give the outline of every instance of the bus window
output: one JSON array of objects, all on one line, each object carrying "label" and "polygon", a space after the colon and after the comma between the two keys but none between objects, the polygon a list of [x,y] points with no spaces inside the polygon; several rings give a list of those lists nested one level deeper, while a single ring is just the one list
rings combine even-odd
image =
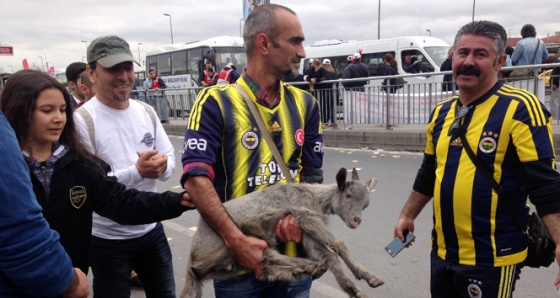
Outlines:
[{"label": "bus window", "polygon": [[369,75],[372,76],[383,76],[385,71],[386,66],[383,60],[383,58],[386,53],[391,53],[394,57],[395,53],[393,52],[385,52],[381,53],[364,53],[362,56],[362,62],[366,64],[368,68]]},{"label": "bus window", "polygon": [[436,46],[432,47],[425,47],[424,49],[429,56],[433,61],[436,64],[435,67],[439,68],[444,61],[446,60],[449,47],[439,46]]},{"label": "bus window", "polygon": [[157,69],[157,56],[150,56],[152,57],[147,57],[147,69],[150,70],[155,70],[157,74],[158,70]]},{"label": "bus window", "polygon": [[200,66],[199,62],[203,60],[202,53],[202,49],[200,48],[194,48],[196,49],[192,49],[188,50],[188,57],[189,61],[188,70],[188,74],[190,74],[193,81],[198,83],[202,77],[203,72]]},{"label": "bus window", "polygon": [[157,56],[157,75],[164,76],[172,75],[171,74],[171,66],[170,62],[171,56],[170,54],[163,54]]},{"label": "bus window", "polygon": [[187,51],[182,50],[184,51],[173,52],[171,55],[172,67],[172,73],[173,75],[186,74],[187,72]]}]

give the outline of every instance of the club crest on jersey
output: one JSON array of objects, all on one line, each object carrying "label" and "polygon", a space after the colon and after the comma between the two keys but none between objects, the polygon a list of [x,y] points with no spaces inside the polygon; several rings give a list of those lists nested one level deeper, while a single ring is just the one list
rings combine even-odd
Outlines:
[{"label": "club crest on jersey", "polygon": [[481,140],[479,144],[479,148],[481,152],[486,153],[492,153],[496,150],[497,144],[496,138],[497,139],[498,138],[498,134],[497,133],[489,132],[485,132],[483,133],[483,137]]},{"label": "club crest on jersey", "polygon": [[258,136],[255,132],[251,131],[244,133],[241,141],[243,146],[244,147],[247,149],[252,150],[256,148],[258,146],[259,142]]},{"label": "club crest on jersey", "polygon": [[141,139],[141,143],[143,143],[147,146],[149,147],[153,147],[154,143],[154,139],[151,134],[152,133],[146,132],[142,140]]},{"label": "club crest on jersey", "polygon": [[302,129],[298,129],[295,133],[295,140],[298,145],[301,146],[304,144],[305,136],[305,134],[303,130]]},{"label": "club crest on jersey", "polygon": [[81,186],[76,186],[72,188],[71,188],[69,193],[70,197],[70,202],[73,207],[77,209],[81,209],[79,208],[84,204],[87,199],[87,193],[85,187]]}]

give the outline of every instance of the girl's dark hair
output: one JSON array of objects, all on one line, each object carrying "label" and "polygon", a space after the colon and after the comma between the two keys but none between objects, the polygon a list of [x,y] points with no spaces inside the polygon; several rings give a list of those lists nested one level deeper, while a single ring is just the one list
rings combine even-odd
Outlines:
[{"label": "girl's dark hair", "polygon": [[397,63],[394,58],[392,54],[390,53],[386,53],[384,56],[384,60],[388,62],[393,69],[398,72],[398,67]]},{"label": "girl's dark hair", "polygon": [[82,142],[75,127],[71,103],[72,97],[63,85],[47,74],[43,72],[35,70],[20,70],[9,77],[0,97],[0,109],[14,130],[20,146],[23,150],[28,150],[27,146],[28,136],[33,114],[36,108],[36,100],[43,91],[49,89],[58,89],[63,95],[66,106],[65,112],[67,120],[60,137],[60,142],[67,145],[75,150],[78,155],[96,164],[101,172],[105,173],[95,158],[86,148]]}]

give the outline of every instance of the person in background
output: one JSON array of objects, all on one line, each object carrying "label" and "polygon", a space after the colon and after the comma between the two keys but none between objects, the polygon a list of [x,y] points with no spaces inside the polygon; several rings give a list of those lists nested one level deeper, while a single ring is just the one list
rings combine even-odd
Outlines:
[{"label": "person in background", "polygon": [[51,228],[60,233],[60,241],[72,260],[73,266],[77,267],[87,274],[89,267],[88,259],[92,225],[92,215],[94,211],[121,224],[145,224],[177,217],[189,207],[188,195],[169,192],[162,194],[147,192],[140,192],[133,189],[128,190],[113,177],[106,177],[111,167],[88,152],[80,140],[73,121],[73,114],[70,108],[71,96],[62,85],[45,73],[33,70],[22,70],[12,75],[5,89],[1,101],[2,111],[14,129],[30,172],[35,195]]},{"label": "person in background", "polygon": [[413,59],[413,57],[411,57],[412,56],[408,54],[404,56],[403,66],[403,70],[408,73],[419,73],[419,69],[418,71],[420,61],[415,57],[417,59]]},{"label": "person in background", "polygon": [[[423,162],[418,172],[410,195],[401,212],[394,229],[394,235],[404,241],[405,231],[415,232],[415,219],[433,197],[433,219],[430,291],[433,298],[464,297],[511,297],[527,253],[527,237],[515,220],[504,200],[508,200],[514,210],[528,223],[529,217],[528,196],[545,223],[555,243],[560,243],[560,173],[556,170],[550,113],[535,95],[499,81],[498,74],[506,59],[505,54],[507,34],[502,25],[489,21],[473,21],[459,29],[453,45],[453,74],[460,93],[435,106],[426,129],[427,139]],[[484,176],[480,167],[484,167],[503,189],[505,196],[498,196],[491,184]],[[478,168],[465,152],[466,145],[470,147],[481,164]],[[560,265],[560,249],[556,249],[556,260]],[[560,273],[553,284],[560,287]]]},{"label": "person in background", "polygon": [[[386,65],[386,67],[384,71],[384,76],[394,76],[399,74],[398,71],[398,65],[396,61],[391,53],[386,53],[384,56],[383,60]],[[379,89],[388,93],[395,93],[398,89],[398,88],[394,82],[394,80],[389,78],[385,78],[382,84],[383,86]]]},{"label": "person in background", "polygon": [[66,69],[65,75],[66,75],[69,87],[72,91],[73,100],[71,104],[72,109],[75,110],[79,104],[85,100],[85,96],[80,88],[81,80],[81,74],[85,71],[86,67],[86,63],[82,62],[74,62],[69,65]]},{"label": "person in background", "polygon": [[[549,57],[547,48],[543,41],[536,37],[536,31],[535,27],[531,24],[525,24],[521,30],[521,34],[523,38],[516,44],[514,51],[511,57],[513,65],[519,66],[526,65],[541,64],[543,60]],[[532,69],[532,73],[540,72],[540,68],[536,68]],[[512,71],[511,77],[515,75],[516,71]]]},{"label": "person in background", "polygon": [[81,80],[80,89],[84,95],[84,101],[81,102],[76,108],[80,107],[81,105],[89,100],[93,97],[95,96],[96,92],[94,87],[86,71],[84,70],[85,71],[81,73],[80,78]]},{"label": "person in background", "polygon": [[[89,43],[87,55],[88,65],[86,69],[97,91],[97,95],[84,104],[78,111],[74,118],[82,140],[90,151],[112,166],[112,175],[128,188],[153,192],[157,191],[156,179],[166,181],[172,174],[175,168],[175,158],[174,149],[160,121],[152,107],[142,102],[130,99],[135,79],[134,66],[135,60],[126,41],[118,36],[102,36]],[[92,238],[90,246],[90,263],[94,277],[93,287],[95,297],[129,297],[131,271],[133,267],[143,283],[147,297],[175,297],[175,287],[171,251],[161,222],[141,225],[122,225],[94,212],[93,217]],[[89,122],[84,119],[91,118]]]},{"label": "person in background", "polygon": [[[447,57],[440,67],[440,71],[451,71],[452,69],[453,48],[451,47],[450,46],[447,53]],[[442,87],[442,91],[448,92],[453,90],[453,74],[451,73],[443,75]]]},{"label": "person in background", "polygon": [[150,73],[149,72],[146,74],[146,78],[143,83],[143,88],[145,96],[145,102],[151,106],[155,111],[156,107],[156,103],[153,97],[152,97],[150,89],[152,84],[151,77]]},{"label": "person in background", "polygon": [[162,89],[166,89],[166,85],[162,78],[156,75],[155,70],[151,69],[149,71],[149,75],[151,79],[151,92],[152,101],[155,101],[156,110],[161,121],[161,123],[169,123],[168,116],[168,106],[167,99]]},{"label": "person in background", "polygon": [[[506,56],[506,62],[504,66],[513,66],[513,63],[511,57],[513,54],[514,50],[512,47],[508,46],[505,50]],[[502,71],[501,74],[503,76],[504,82],[508,82],[509,77],[512,71],[510,70],[508,71]]]},{"label": "person in background", "polygon": [[0,297],[46,297],[60,295],[67,297],[86,298],[89,294],[89,287],[85,273],[77,268],[73,268],[71,260],[60,243],[58,233],[50,229],[49,225],[43,216],[42,210],[34,195],[28,170],[23,159],[15,134],[4,115],[0,112],[0,176],[0,219],[0,272]]},{"label": "person in background", "polygon": [[227,64],[226,64],[222,70],[220,72],[218,77],[217,84],[223,85],[224,84],[233,84],[239,77],[239,75],[234,68],[235,66],[231,62]]},{"label": "person in background", "polygon": [[[361,53],[355,53],[352,57],[352,64],[348,66],[345,70],[343,75],[343,79],[364,78],[368,77],[369,75],[368,67],[363,63],[361,61]],[[345,88],[351,88],[355,91],[365,91],[364,87],[367,81],[366,79],[362,81],[344,82],[342,83]]]},{"label": "person in background", "polygon": [[214,72],[213,67],[207,67],[206,70],[205,74],[201,82],[201,85],[204,87],[212,86],[217,84],[219,76]]},{"label": "person in background", "polygon": [[[268,245],[262,240],[243,234],[228,215],[222,203],[278,183],[287,183],[287,175],[291,175],[296,183],[322,183],[323,142],[319,106],[315,98],[310,94],[278,80],[284,75],[293,71],[294,65],[306,56],[303,44],[304,37],[300,21],[294,12],[286,7],[274,4],[265,4],[255,8],[246,21],[243,33],[248,62],[246,70],[235,84],[208,88],[199,94],[188,122],[182,159],[184,169],[181,182],[203,218],[225,242],[232,255],[247,273],[231,279],[214,281],[214,290],[216,297],[309,297],[312,278],[308,275],[296,281],[260,281],[262,252]],[[292,256],[304,256],[301,244],[301,230],[295,223],[291,215],[287,215],[275,228],[275,234],[281,243],[280,251]],[[255,104],[284,160],[277,162],[249,110],[244,94]],[[289,173],[281,173],[279,162],[285,162],[289,168]],[[243,93],[236,87],[242,87]]]}]

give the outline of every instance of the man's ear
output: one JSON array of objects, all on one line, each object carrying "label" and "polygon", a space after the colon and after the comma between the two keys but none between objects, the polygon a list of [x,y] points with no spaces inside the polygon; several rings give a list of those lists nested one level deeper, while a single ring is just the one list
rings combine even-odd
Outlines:
[{"label": "man's ear", "polygon": [[258,35],[256,39],[256,45],[258,50],[264,53],[268,53],[269,49],[270,41],[266,34],[262,33]]},{"label": "man's ear", "polygon": [[96,76],[95,71],[91,68],[89,64],[86,67],[86,71],[92,84],[96,84]]}]

